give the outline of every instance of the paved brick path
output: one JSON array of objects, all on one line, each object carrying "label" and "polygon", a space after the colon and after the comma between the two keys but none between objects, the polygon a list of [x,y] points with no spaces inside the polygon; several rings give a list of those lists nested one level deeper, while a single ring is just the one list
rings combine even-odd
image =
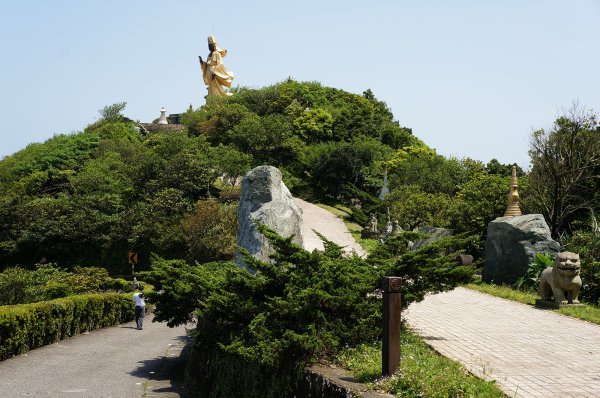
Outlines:
[{"label": "paved brick path", "polygon": [[294,202],[303,210],[303,220],[302,231],[304,243],[304,248],[310,251],[315,249],[320,250],[324,250],[323,242],[313,231],[314,229],[331,241],[341,246],[345,247],[345,251],[349,253],[353,251],[362,257],[366,256],[366,252],[361,247],[354,239],[349,231],[343,221],[330,212],[315,205],[298,198],[294,198]]},{"label": "paved brick path", "polygon": [[481,377],[495,380],[509,397],[580,398],[600,398],[600,326],[530,306],[491,296],[463,288],[458,288],[453,291],[430,296],[421,302],[412,304],[404,314],[410,326],[441,354],[461,362],[473,373]]}]

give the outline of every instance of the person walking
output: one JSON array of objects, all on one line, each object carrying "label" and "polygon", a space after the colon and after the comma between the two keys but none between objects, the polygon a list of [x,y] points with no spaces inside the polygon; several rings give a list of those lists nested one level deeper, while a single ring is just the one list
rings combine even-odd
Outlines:
[{"label": "person walking", "polygon": [[143,293],[143,286],[138,286],[138,290],[133,296],[133,300],[135,304],[135,318],[137,330],[143,330],[143,324],[145,313],[145,297]]}]

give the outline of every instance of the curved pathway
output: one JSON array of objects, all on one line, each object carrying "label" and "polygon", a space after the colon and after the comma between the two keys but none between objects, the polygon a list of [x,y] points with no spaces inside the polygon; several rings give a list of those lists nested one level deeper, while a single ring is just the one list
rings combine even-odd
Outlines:
[{"label": "curved pathway", "polygon": [[164,371],[166,359],[178,354],[188,338],[185,327],[170,328],[164,323],[151,323],[152,316],[148,315],[144,323],[144,329],[139,331],[135,329],[133,322],[91,332],[61,341],[0,362],[0,398],[33,397],[127,398],[153,396],[154,385],[162,385],[162,391],[170,393],[162,396],[178,396],[177,387],[157,377]]},{"label": "curved pathway", "polygon": [[295,204],[303,210],[303,222],[301,228],[303,239],[303,246],[307,251],[317,250],[324,251],[324,246],[322,240],[315,234],[314,229],[329,240],[343,247],[345,252],[349,254],[353,252],[364,258],[366,253],[353,237],[342,220],[330,212],[322,208],[298,198],[294,198]]},{"label": "curved pathway", "polygon": [[411,327],[425,339],[427,343],[443,355],[462,362],[469,371],[480,377],[495,380],[509,397],[580,398],[600,398],[600,326],[545,310],[503,299],[463,288],[458,288],[452,291],[429,296],[421,302],[411,304],[404,315]]}]

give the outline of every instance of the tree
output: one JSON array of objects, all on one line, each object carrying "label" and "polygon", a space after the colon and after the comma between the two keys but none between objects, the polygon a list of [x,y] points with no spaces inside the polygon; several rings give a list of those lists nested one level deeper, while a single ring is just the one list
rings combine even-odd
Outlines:
[{"label": "tree", "polygon": [[242,152],[233,147],[220,144],[219,146],[213,147],[210,149],[209,154],[211,164],[216,177],[223,176],[225,181],[233,186],[238,178],[248,172],[251,168],[252,156]]},{"label": "tree", "polygon": [[305,111],[302,115],[295,119],[293,123],[302,137],[302,138],[311,143],[331,140],[333,137],[333,118],[331,114],[325,110],[318,108]]},{"label": "tree", "polygon": [[118,121],[122,117],[121,112],[125,109],[127,102],[119,102],[111,105],[108,105],[99,110],[100,115],[107,121]]},{"label": "tree", "polygon": [[529,154],[531,159],[530,186],[534,206],[542,212],[548,221],[553,238],[559,237],[564,230],[570,230],[572,221],[585,214],[591,209],[597,208],[600,202],[597,189],[600,176],[600,126],[596,114],[575,104],[565,114],[558,117],[549,131],[541,130],[534,131],[531,137]]},{"label": "tree", "polygon": [[338,198],[347,184],[352,184],[362,190],[373,192],[380,182],[380,177],[376,173],[376,164],[389,156],[390,148],[382,144],[377,140],[367,137],[362,137],[351,142],[327,142],[309,146],[303,156],[302,165],[308,178],[316,192],[330,198]]},{"label": "tree", "polygon": [[188,245],[189,257],[194,260],[201,262],[232,259],[235,252],[236,243],[237,221],[237,205],[220,203],[215,200],[204,200],[197,202],[195,212],[182,221],[183,230],[185,234],[185,239]]},{"label": "tree", "polygon": [[[505,164],[501,164],[498,160],[494,158],[485,165],[485,169],[489,175],[512,176],[512,169],[513,165]],[[524,175],[524,172],[520,166],[515,165],[517,174],[519,177]]]},{"label": "tree", "polygon": [[384,164],[390,175],[391,186],[394,187],[399,184],[406,185],[418,185],[422,191],[433,194],[442,193],[453,195],[457,190],[459,185],[468,178],[469,165],[462,161],[455,158],[451,158],[447,159],[420,141],[417,144],[405,147],[396,151],[389,161]]},{"label": "tree", "polygon": [[393,190],[386,196],[385,201],[390,211],[390,215],[393,220],[397,220],[401,226],[407,226],[408,230],[412,230],[417,227],[423,226],[448,227],[448,213],[450,206],[451,200],[449,196],[443,193],[437,194],[432,194],[421,191],[420,187],[416,185],[403,185]]}]

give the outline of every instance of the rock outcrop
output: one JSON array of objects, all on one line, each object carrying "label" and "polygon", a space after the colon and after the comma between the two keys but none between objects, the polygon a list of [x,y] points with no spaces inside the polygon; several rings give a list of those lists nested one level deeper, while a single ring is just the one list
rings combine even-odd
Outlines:
[{"label": "rock outcrop", "polygon": [[549,228],[541,214],[531,214],[515,217],[501,217],[491,222],[488,226],[485,248],[485,264],[483,269],[482,276],[484,282],[493,282],[499,284],[511,284],[526,273],[528,266],[534,261],[536,253],[557,254],[560,250],[560,244],[552,239]]},{"label": "rock outcrop", "polygon": [[[294,236],[293,241],[302,247],[301,225],[302,221],[302,211],[294,202],[290,192],[283,182],[281,173],[277,168],[270,166],[259,166],[244,175],[238,213],[238,221],[237,244],[256,258],[267,262],[272,251],[267,239],[256,229],[256,223],[266,225],[284,237]],[[238,253],[236,257],[236,264],[244,266],[243,257]]]}]

